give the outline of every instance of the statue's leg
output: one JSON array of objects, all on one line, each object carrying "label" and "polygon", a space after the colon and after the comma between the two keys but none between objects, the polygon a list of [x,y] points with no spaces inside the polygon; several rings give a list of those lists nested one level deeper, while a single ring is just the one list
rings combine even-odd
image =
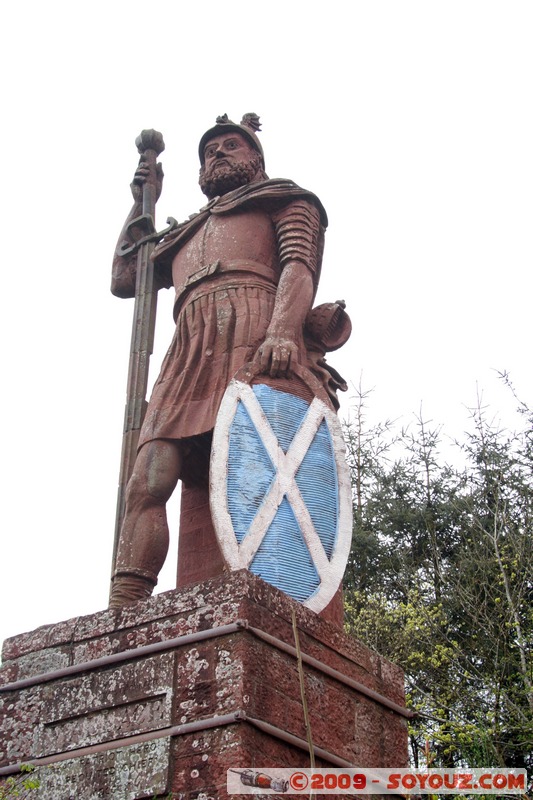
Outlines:
[{"label": "statue's leg", "polygon": [[132,476],[127,486],[125,515],[120,538],[110,603],[110,607],[120,607],[151,595],[168,552],[169,534],[166,513],[166,504],[176,486],[182,471],[183,456],[180,441],[155,440],[145,444],[138,453]]}]

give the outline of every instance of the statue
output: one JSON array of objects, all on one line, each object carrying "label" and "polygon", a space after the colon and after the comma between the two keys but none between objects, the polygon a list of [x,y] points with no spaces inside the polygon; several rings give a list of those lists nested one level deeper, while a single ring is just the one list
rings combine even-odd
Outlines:
[{"label": "statue", "polygon": [[[317,197],[288,180],[270,180],[266,174],[263,150],[257,135],[260,118],[248,113],[238,125],[224,115],[200,138],[200,185],[209,202],[185,222],[173,225],[152,251],[155,289],[174,287],[176,330],[148,404],[138,443],[138,450],[128,488],[112,586],[111,607],[120,607],[151,595],[168,550],[168,530],[165,507],[179,480],[191,485],[207,481],[212,434],[221,400],[232,377],[249,362],[265,381],[305,397],[305,389],[296,387],[294,374],[298,366],[308,369],[322,385],[331,408],[338,409],[336,391],[348,388],[340,376],[324,361],[325,352],[339,347],[349,336],[350,324],[342,301],[312,308],[320,274],[327,216]],[[131,220],[142,219],[143,185],[148,178],[149,166],[142,157],[132,184],[134,204],[120,238],[113,263],[112,293],[122,298],[135,296],[136,240],[140,236]],[[160,195],[163,173],[157,164],[155,184],[156,197]]]}]

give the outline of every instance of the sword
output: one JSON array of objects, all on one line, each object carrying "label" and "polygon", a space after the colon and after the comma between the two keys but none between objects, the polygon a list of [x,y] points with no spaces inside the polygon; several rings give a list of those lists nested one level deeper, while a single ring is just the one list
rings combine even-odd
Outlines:
[{"label": "sword", "polygon": [[132,473],[137,451],[139,436],[147,405],[146,398],[150,358],[153,348],[157,302],[157,288],[154,284],[154,267],[150,257],[155,245],[155,238],[156,174],[157,158],[165,147],[162,134],[152,129],[144,131],[134,140],[142,160],[149,172],[143,185],[142,200],[142,216],[132,222],[130,227],[138,223],[137,227],[144,231],[145,236],[138,244],[135,300],[131,340],[120,470],[117,502],[111,576],[115,569],[120,533],[124,516],[126,487]]}]

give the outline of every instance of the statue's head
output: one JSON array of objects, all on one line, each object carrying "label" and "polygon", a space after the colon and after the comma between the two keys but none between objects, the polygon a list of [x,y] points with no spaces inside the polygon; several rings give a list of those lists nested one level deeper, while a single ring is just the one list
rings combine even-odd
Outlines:
[{"label": "statue's head", "polygon": [[199,182],[203,192],[210,198],[220,195],[244,185],[267,178],[264,168],[264,154],[256,132],[260,128],[259,117],[254,114],[246,114],[239,125],[233,122],[226,115],[217,118],[217,124],[203,135],[200,141],[199,150],[201,165]]}]

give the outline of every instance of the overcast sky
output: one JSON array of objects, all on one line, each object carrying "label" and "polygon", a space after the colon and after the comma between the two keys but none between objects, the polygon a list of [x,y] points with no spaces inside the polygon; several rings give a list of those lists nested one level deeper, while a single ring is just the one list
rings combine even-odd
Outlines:
[{"label": "overcast sky", "polygon": [[[165,187],[157,208],[159,228],[170,213],[181,220],[204,204],[197,182],[197,142],[222,112],[237,120],[248,110],[261,114],[267,170],[271,177],[287,177],[317,193],[330,215],[319,301],[345,299],[355,328],[351,341],[329,360],[349,381],[373,388],[371,414],[409,422],[423,403],[423,415],[459,437],[468,426],[467,406],[475,404],[477,386],[505,424],[513,425],[513,402],[501,388],[494,370],[509,370],[521,397],[533,404],[531,352],[533,165],[533,7],[530,2],[478,0],[329,2],[203,3],[151,2],[20,2],[3,11],[2,76],[2,213],[3,473],[0,638],[106,607],[107,600],[133,301],[120,301],[109,294],[110,264],[115,242],[131,201],[129,184],[138,159],[134,139],[143,128],[156,128],[165,134]],[[172,334],[171,293],[160,298],[154,376]],[[172,588],[176,568],[175,541],[158,590]]]}]

